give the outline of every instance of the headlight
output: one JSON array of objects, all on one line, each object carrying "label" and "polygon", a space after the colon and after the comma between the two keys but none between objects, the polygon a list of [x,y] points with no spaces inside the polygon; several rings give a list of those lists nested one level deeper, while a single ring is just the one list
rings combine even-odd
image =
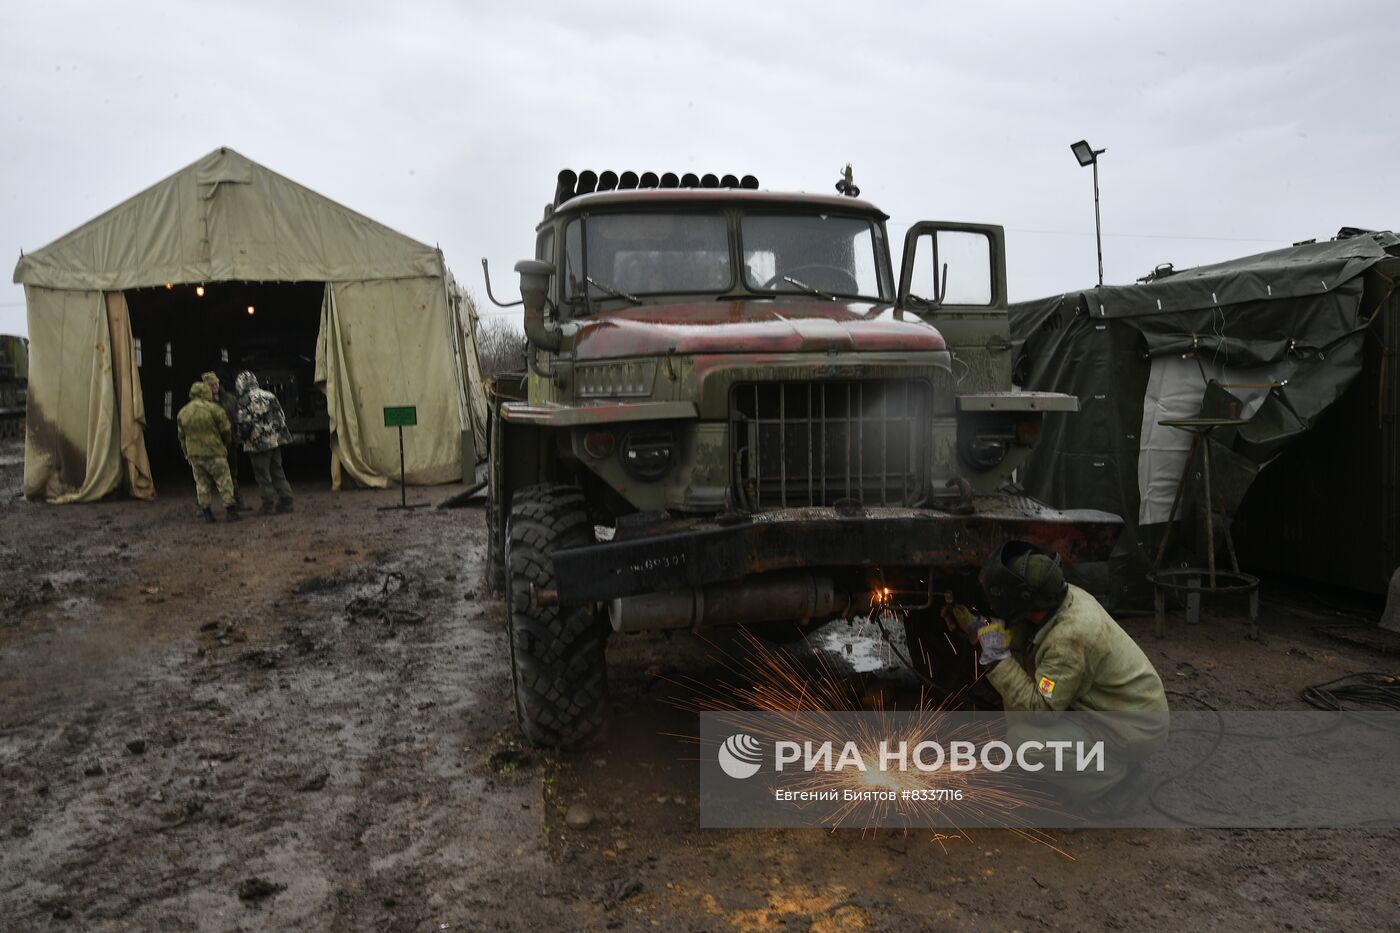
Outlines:
[{"label": "headlight", "polygon": [[960,458],[968,465],[977,470],[989,470],[998,466],[1006,457],[1016,435],[1010,430],[984,423],[980,425],[964,424],[959,433],[958,445]]},{"label": "headlight", "polygon": [[620,462],[626,472],[635,479],[651,481],[658,479],[668,472],[674,462],[675,444],[674,435],[670,431],[651,429],[642,429],[629,432],[622,442],[619,453]]}]

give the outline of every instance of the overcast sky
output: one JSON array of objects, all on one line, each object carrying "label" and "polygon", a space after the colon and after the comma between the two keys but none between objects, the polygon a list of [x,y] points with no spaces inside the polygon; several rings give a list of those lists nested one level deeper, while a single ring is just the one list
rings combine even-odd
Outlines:
[{"label": "overcast sky", "polygon": [[[1400,124],[1391,74],[1400,32],[1400,4],[1392,0],[1273,0],[1267,3],[767,3],[570,2],[566,3],[128,2],[116,4],[5,3],[0,12],[0,239],[11,263],[222,144],[421,241],[440,244],[458,278],[483,300],[479,258],[490,257],[504,292],[514,291],[510,265],[533,252],[533,228],[561,167],[755,174],[766,188],[830,192],[842,165],[852,161],[864,196],[887,210],[895,239],[919,218],[989,222],[1007,227],[1011,298],[1033,298],[1095,283],[1091,172],[1076,165],[1068,144],[1083,137],[1100,148],[1106,279],[1125,283],[1170,260],[1179,268],[1333,235],[1340,226],[1399,227]],[[0,332],[26,332],[21,287],[0,284]]]}]

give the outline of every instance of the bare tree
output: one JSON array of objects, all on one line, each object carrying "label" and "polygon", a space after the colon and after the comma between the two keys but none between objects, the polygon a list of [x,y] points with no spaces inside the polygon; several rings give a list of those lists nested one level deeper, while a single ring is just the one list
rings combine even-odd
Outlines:
[{"label": "bare tree", "polygon": [[506,322],[498,320],[480,322],[476,336],[478,357],[483,377],[488,379],[500,373],[524,370],[526,362],[527,341],[523,332]]}]

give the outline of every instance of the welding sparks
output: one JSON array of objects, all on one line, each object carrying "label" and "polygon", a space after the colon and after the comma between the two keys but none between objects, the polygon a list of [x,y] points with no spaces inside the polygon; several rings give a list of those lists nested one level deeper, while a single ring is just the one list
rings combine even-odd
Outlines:
[{"label": "welding sparks", "polygon": [[[743,715],[756,711],[771,713],[760,737],[770,743],[796,743],[801,747],[842,747],[853,741],[863,760],[879,760],[885,748],[916,748],[920,743],[985,742],[997,738],[999,719],[969,724],[948,716],[957,696],[933,700],[927,687],[921,687],[912,709],[899,712],[883,693],[867,694],[859,679],[840,676],[820,650],[804,663],[792,653],[765,643],[746,629],[741,631],[738,658],[716,648],[718,661],[738,683],[703,683],[687,676],[675,680],[693,693],[677,704],[696,711],[732,713],[735,728],[754,732],[754,720]],[[922,826],[998,825],[1070,858],[1047,833],[1025,827],[1017,815],[1053,802],[1012,773],[979,767],[968,770],[804,769],[780,772],[777,786],[798,795],[799,806],[827,806],[819,821],[833,828],[860,829],[862,834],[893,825],[914,828]],[[899,619],[888,588],[872,590],[872,618],[880,628]],[[860,791],[895,792],[868,799]],[[939,846],[954,836],[936,833]],[[971,834],[959,827],[956,834],[969,839]]]}]

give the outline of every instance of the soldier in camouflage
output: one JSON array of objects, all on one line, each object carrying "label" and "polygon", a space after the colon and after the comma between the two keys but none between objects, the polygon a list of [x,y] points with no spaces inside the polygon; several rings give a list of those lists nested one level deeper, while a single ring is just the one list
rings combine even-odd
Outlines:
[{"label": "soldier in camouflage", "polygon": [[238,374],[234,385],[238,395],[237,422],[244,449],[249,455],[262,500],[260,513],[291,512],[293,504],[290,486],[284,474],[280,447],[291,443],[291,437],[282,407],[275,395],[259,387],[256,375],[246,370]]},{"label": "soldier in camouflage", "polygon": [[237,426],[237,398],[235,393],[223,391],[219,374],[209,370],[201,375],[201,379],[210,389],[214,402],[223,409],[233,429],[232,443],[228,445],[227,467],[233,483],[235,504],[238,509],[245,509],[238,485],[238,464],[239,434]]},{"label": "soldier in camouflage", "polygon": [[227,521],[237,521],[239,516],[234,501],[234,489],[227,462],[227,446],[232,440],[232,428],[227,416],[222,408],[213,403],[211,389],[201,380],[190,387],[189,402],[177,413],[178,438],[183,453],[190,465],[194,476],[199,517],[209,522],[216,520],[211,508],[212,492],[216,489],[225,507]]}]

